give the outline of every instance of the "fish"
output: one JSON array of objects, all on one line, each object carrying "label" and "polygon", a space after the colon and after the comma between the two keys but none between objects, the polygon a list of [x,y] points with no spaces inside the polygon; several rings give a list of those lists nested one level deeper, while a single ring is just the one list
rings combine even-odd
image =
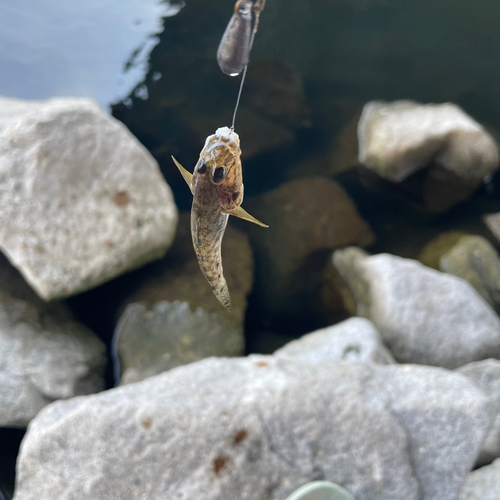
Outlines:
[{"label": "fish", "polygon": [[244,187],[242,177],[241,151],[239,136],[233,129],[223,127],[216,130],[215,134],[208,136],[192,174],[188,171],[172,156],[174,162],[193,194],[191,214],[191,233],[194,248],[200,268],[217,298],[227,310],[231,311],[231,303],[229,291],[223,272],[221,249],[221,245],[230,214],[263,227],[269,227],[247,213],[241,206],[244,194]]}]

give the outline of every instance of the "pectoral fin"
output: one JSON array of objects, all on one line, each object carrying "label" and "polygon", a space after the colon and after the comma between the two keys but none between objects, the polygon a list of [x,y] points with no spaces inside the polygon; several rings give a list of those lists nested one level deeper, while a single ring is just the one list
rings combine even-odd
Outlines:
[{"label": "pectoral fin", "polygon": [[173,156],[171,156],[175,164],[179,170],[184,179],[188,185],[191,190],[192,185],[192,181],[193,175],[186,170]]},{"label": "pectoral fin", "polygon": [[233,210],[229,212],[227,212],[231,215],[235,216],[253,223],[258,225],[262,227],[268,228],[269,226],[261,222],[249,214],[240,206]]}]

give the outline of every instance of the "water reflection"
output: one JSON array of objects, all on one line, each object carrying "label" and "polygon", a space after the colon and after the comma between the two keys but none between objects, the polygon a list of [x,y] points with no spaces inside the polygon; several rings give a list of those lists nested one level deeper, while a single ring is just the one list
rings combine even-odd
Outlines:
[{"label": "water reflection", "polygon": [[157,0],[87,0],[83,2],[69,2],[65,0],[0,0],[0,95],[29,99],[41,99],[56,96],[74,96],[93,97],[103,108],[126,97],[143,79],[147,71],[149,54],[158,41],[157,35],[163,30],[163,18],[175,15],[181,10],[181,5]]}]

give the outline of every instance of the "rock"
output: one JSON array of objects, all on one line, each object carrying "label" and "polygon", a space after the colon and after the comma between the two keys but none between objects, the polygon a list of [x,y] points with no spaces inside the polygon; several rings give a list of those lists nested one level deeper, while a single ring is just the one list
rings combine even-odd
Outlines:
[{"label": "rock", "polygon": [[210,356],[227,356],[242,355],[244,348],[243,326],[247,302],[246,298],[252,287],[253,279],[253,261],[251,249],[246,236],[229,225],[222,243],[222,257],[224,272],[231,296],[232,310],[229,314],[219,303],[201,272],[193,249],[190,231],[189,213],[182,213],[179,219],[178,233],[170,250],[164,259],[151,265],[150,278],[145,278],[126,300],[128,308],[122,315],[115,333],[115,342],[120,360],[122,378],[124,383],[136,381],[176,366]]},{"label": "rock", "polygon": [[205,311],[200,307],[195,310],[191,309],[188,302],[171,302],[161,301],[149,311],[144,305],[135,303],[129,305],[120,320],[116,333],[117,354],[124,368],[120,380],[122,384],[136,382],[183,364],[187,364],[211,356],[231,356],[242,355],[244,348],[244,341],[241,328],[232,327],[221,320],[219,315]]},{"label": "rock", "polygon": [[369,362],[384,364],[390,364],[395,362],[392,356],[382,343],[375,327],[371,322],[363,318],[351,318],[338,324],[306,335],[299,339],[289,343],[274,354],[278,357],[290,357],[315,362],[326,360],[334,361]]},{"label": "rock", "polygon": [[338,174],[352,168],[360,165],[358,140],[357,133],[358,125],[362,111],[358,109],[335,138],[330,150],[331,165],[329,171],[333,174]]},{"label": "rock", "polygon": [[28,101],[0,98],[0,212],[4,222],[0,228],[0,247],[42,298],[49,300],[65,297],[87,290],[114,277],[162,256],[173,239],[177,218],[177,212],[170,189],[163,179],[156,163],[146,150],[121,123],[107,115],[91,100],[62,98],[46,101]]},{"label": "rock", "polygon": [[500,212],[498,213],[488,214],[483,217],[483,220],[485,224],[486,224],[488,228],[498,241],[500,241]]},{"label": "rock", "polygon": [[500,459],[496,459],[490,466],[485,466],[470,473],[466,479],[458,500],[498,500],[500,497]]},{"label": "rock", "polygon": [[425,367],[323,362],[311,363],[295,359],[254,356],[240,359],[208,359],[175,369],[144,381],[92,396],[53,403],[33,421],[23,442],[19,458],[15,500],[50,500],[64,496],[106,499],[117,498],[153,498],[281,500],[305,482],[321,478],[340,484],[360,500],[418,500],[455,500],[489,425],[485,409],[485,398],[466,377],[440,369]]},{"label": "rock", "polygon": [[494,247],[484,238],[480,236],[451,232],[442,235],[429,243],[423,250],[419,260],[425,264],[429,262],[434,268],[437,260],[437,269],[443,272],[457,276],[469,282],[485,300],[493,306],[496,310],[500,310],[500,260]]},{"label": "rock", "polygon": [[55,303],[47,304],[37,297],[14,269],[2,257],[0,261],[0,426],[25,427],[42,408],[54,400],[103,390],[104,386],[103,374],[106,361],[104,345],[92,332],[82,325],[76,322],[64,305]]},{"label": "rock", "polygon": [[[261,308],[283,328],[295,327],[305,319],[319,318],[302,327],[306,331],[324,324],[324,316],[318,298],[321,292],[324,269],[332,250],[351,244],[368,245],[374,241],[374,236],[367,224],[359,215],[353,202],[338,184],[330,180],[320,177],[292,181],[247,202],[249,213],[270,225],[270,231],[248,225],[242,226],[249,234],[257,262],[256,273],[255,296]],[[340,319],[346,319],[345,313]]]},{"label": "rock", "polygon": [[467,282],[459,278],[430,269],[416,261],[387,254],[364,256],[359,250],[350,248],[334,252],[334,263],[347,280],[358,302],[358,314],[371,320],[379,331],[384,342],[398,361],[440,366],[451,369],[459,367],[470,362],[500,355],[500,320],[491,308]]},{"label": "rock", "polygon": [[465,378],[442,369],[411,365],[401,366],[394,365],[390,366],[371,365],[376,368],[375,374],[367,384],[368,388],[365,401],[376,408],[383,405],[390,408],[392,414],[405,428],[409,438],[409,446],[415,473],[419,480],[421,496],[422,500],[456,500],[464,479],[472,468],[483,440],[491,423],[487,410],[487,402],[483,394]]},{"label": "rock", "polygon": [[484,393],[488,399],[488,408],[493,422],[488,434],[483,443],[481,449],[476,465],[479,466],[485,465],[500,457],[500,361],[495,359],[487,359],[487,360],[470,363],[458,369],[458,372],[470,378]]},{"label": "rock", "polygon": [[392,103],[373,101],[365,105],[358,127],[359,153],[359,161],[386,179],[395,182],[401,182],[425,167],[432,166],[423,176],[414,177],[405,184],[405,189],[419,192],[423,203],[430,211],[441,212],[464,200],[484,181],[498,169],[499,155],[495,141],[483,127],[466,114],[457,106],[451,103],[423,105],[412,101],[396,101]]}]

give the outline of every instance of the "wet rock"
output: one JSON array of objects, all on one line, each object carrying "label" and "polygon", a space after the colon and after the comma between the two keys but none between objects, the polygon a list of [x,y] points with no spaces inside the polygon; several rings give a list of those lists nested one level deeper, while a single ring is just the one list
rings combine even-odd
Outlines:
[{"label": "wet rock", "polygon": [[173,239],[177,217],[177,212],[170,189],[163,179],[156,163],[145,149],[123,125],[106,114],[93,101],[64,98],[45,101],[28,101],[0,98],[0,178],[0,212],[4,222],[0,228],[0,247],[41,297],[47,300],[69,296],[94,287],[126,271],[140,266],[163,255]]},{"label": "wet rock", "polygon": [[495,359],[490,359],[482,361],[474,362],[461,367],[456,371],[470,378],[484,393],[488,399],[488,409],[492,419],[492,425],[482,445],[476,465],[479,466],[487,464],[500,457],[500,361]]},{"label": "wet rock", "polygon": [[436,212],[445,211],[457,203],[466,199],[483,181],[494,173],[498,167],[498,149],[494,140],[481,125],[472,119],[457,106],[452,103],[423,105],[412,101],[396,101],[392,103],[373,101],[365,105],[358,127],[359,153],[359,161],[386,179],[395,182],[401,182],[416,172],[426,167],[430,167],[423,175],[415,176],[404,184],[405,189],[420,197],[423,204],[430,210]]},{"label": "wet rock", "polygon": [[485,466],[470,473],[467,477],[458,500],[498,500],[500,497],[500,459],[496,459],[490,466]]},{"label": "wet rock", "polygon": [[423,263],[446,273],[454,275],[466,280],[474,287],[481,296],[497,310],[500,308],[500,260],[494,247],[484,237],[472,235],[466,235],[462,233],[450,232],[439,236],[425,247],[419,259]]},{"label": "wet rock", "polygon": [[313,363],[270,356],[255,356],[245,359],[209,359],[178,368],[139,383],[108,391],[99,395],[58,402],[43,410],[31,425],[20,452],[15,500],[43,500],[85,494],[90,498],[189,498],[258,500],[262,498],[281,500],[305,482],[320,478],[340,484],[360,500],[422,499],[427,500],[455,500],[474,459],[489,424],[484,407],[484,397],[466,377],[435,368],[323,362]]},{"label": "wet rock", "polygon": [[184,213],[179,217],[178,233],[170,250],[164,259],[152,264],[150,274],[127,299],[128,308],[122,315],[115,333],[115,338],[123,382],[137,381],[170,368],[209,356],[230,356],[242,354],[244,349],[243,325],[247,302],[246,298],[252,287],[253,279],[253,261],[251,249],[246,235],[228,225],[222,244],[222,256],[224,271],[232,300],[232,312],[227,312],[216,298],[200,269],[193,249],[190,231],[190,214]]},{"label": "wet rock", "polygon": [[[351,244],[368,245],[374,241],[374,235],[365,221],[360,217],[353,202],[338,184],[326,178],[296,179],[247,203],[248,211],[271,227],[267,230],[249,225],[243,226],[249,235],[257,260],[255,294],[260,306],[271,316],[277,317],[277,324],[282,317],[295,324],[313,316],[323,316],[317,298],[320,293],[324,269],[332,250]],[[305,328],[309,329],[315,325],[307,324]]]},{"label": "wet rock", "polygon": [[382,343],[378,332],[371,322],[363,318],[351,318],[340,323],[306,335],[299,339],[289,343],[274,354],[278,357],[291,357],[312,362],[331,361],[371,362],[383,364],[390,364],[395,362],[392,356]]},{"label": "wet rock", "polygon": [[379,331],[384,342],[398,361],[440,366],[452,369],[470,362],[500,355],[500,320],[491,308],[467,282],[459,278],[430,269],[416,261],[385,254],[365,256],[357,249],[348,248],[334,253],[334,262],[351,287],[358,302],[358,314],[371,320]]},{"label": "wet rock", "polygon": [[231,356],[242,355],[244,348],[244,341],[241,329],[236,328],[215,313],[208,313],[200,307],[192,311],[188,302],[171,302],[161,301],[149,310],[142,304],[134,303],[128,306],[121,318],[115,334],[118,358],[124,369],[120,379],[121,385],[136,382],[178,366],[212,356]]},{"label": "wet rock", "polygon": [[338,174],[347,170],[353,167],[360,166],[358,141],[357,132],[359,120],[361,116],[362,111],[360,108],[350,119],[335,138],[331,148],[330,155],[331,162],[330,171],[333,174]]},{"label": "wet rock", "polygon": [[75,321],[65,306],[61,304],[46,304],[39,299],[13,268],[1,256],[0,265],[0,426],[25,427],[34,416],[45,406],[56,399],[66,398],[101,391],[104,387],[103,373],[106,361],[104,345],[90,330]]},{"label": "wet rock", "polygon": [[500,241],[500,213],[496,213],[492,214],[488,214],[483,217],[483,220],[485,224],[486,224],[488,228],[498,241]]}]

